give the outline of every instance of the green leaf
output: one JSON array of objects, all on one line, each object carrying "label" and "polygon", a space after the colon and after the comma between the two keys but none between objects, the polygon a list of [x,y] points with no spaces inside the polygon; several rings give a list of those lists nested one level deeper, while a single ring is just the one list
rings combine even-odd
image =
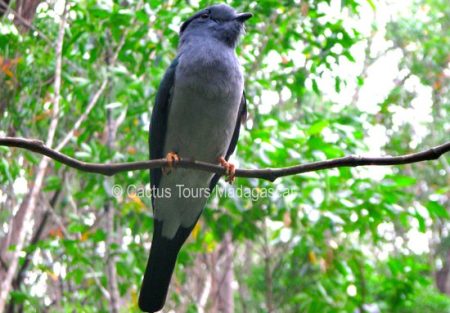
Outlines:
[{"label": "green leaf", "polygon": [[45,183],[44,190],[47,191],[57,190],[61,189],[62,185],[61,177],[57,176],[51,176],[47,178]]},{"label": "green leaf", "polygon": [[431,216],[436,217],[445,218],[445,219],[449,218],[449,213],[447,209],[446,208],[436,201],[429,201],[426,205],[426,207]]},{"label": "green leaf", "polygon": [[406,187],[415,185],[417,181],[416,178],[407,176],[398,175],[394,175],[390,177],[396,184],[397,186],[402,187]]},{"label": "green leaf", "polygon": [[315,122],[308,130],[307,132],[309,135],[313,135],[320,134],[324,128],[326,128],[330,124],[328,120],[322,120]]},{"label": "green leaf", "polygon": [[343,56],[344,56],[350,61],[354,63],[355,61],[356,63],[356,61],[352,55],[349,53],[351,52],[345,51],[343,52]]},{"label": "green leaf", "polygon": [[371,7],[375,12],[376,8],[376,7],[373,1],[374,0],[367,0],[367,1]]},{"label": "green leaf", "polygon": [[320,91],[318,86],[317,83],[316,79],[312,79],[312,87],[314,92],[318,95],[320,95]]}]

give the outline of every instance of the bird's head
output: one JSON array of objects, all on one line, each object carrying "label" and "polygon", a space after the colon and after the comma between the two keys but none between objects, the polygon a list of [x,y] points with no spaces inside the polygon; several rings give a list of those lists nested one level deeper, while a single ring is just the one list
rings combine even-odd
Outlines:
[{"label": "bird's head", "polygon": [[232,47],[235,47],[240,35],[244,29],[244,22],[253,16],[251,13],[238,13],[231,7],[225,4],[219,4],[211,6],[196,13],[182,24],[180,31],[181,38],[191,35],[204,36],[211,36],[223,42]]}]

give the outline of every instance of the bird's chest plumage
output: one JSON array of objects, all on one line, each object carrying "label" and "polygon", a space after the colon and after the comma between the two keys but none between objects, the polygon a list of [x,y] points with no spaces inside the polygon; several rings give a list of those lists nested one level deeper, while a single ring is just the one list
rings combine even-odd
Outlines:
[{"label": "bird's chest plumage", "polygon": [[216,162],[218,157],[224,155],[230,143],[236,123],[243,90],[243,80],[237,59],[232,49],[223,49],[219,46],[205,43],[184,50],[179,57],[179,62],[175,76],[175,83],[169,110],[165,148],[165,152],[176,151],[180,156],[210,162]]}]

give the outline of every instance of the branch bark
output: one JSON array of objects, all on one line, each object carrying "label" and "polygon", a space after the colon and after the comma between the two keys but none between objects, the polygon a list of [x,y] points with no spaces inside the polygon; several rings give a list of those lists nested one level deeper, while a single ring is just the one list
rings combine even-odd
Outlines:
[{"label": "branch bark", "polygon": [[[450,142],[446,143],[421,152],[399,156],[367,157],[350,155],[345,157],[281,168],[257,169],[237,169],[235,177],[255,178],[264,179],[274,182],[277,178],[326,169],[345,167],[398,165],[415,163],[432,160],[436,160],[444,154],[450,151]],[[2,137],[0,140],[0,146],[18,147],[44,155],[61,163],[81,171],[109,176],[124,172],[159,168],[167,166],[167,159],[159,159],[144,161],[111,164],[91,163],[83,162],[54,150],[44,145],[44,142],[38,140],[14,137]],[[177,167],[193,169],[225,175],[225,169],[220,165],[189,159],[182,158],[173,166]]]},{"label": "branch bark", "polygon": [[[14,22],[22,32],[28,31],[35,15],[36,14],[36,10],[39,4],[43,0],[16,0],[16,10],[19,14],[14,17]],[[21,18],[16,17],[20,16]]]}]

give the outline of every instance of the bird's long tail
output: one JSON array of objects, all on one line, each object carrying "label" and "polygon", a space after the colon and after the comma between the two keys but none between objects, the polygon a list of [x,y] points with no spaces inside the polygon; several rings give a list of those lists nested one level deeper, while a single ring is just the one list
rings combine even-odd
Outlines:
[{"label": "bird's long tail", "polygon": [[162,237],[162,222],[155,220],[152,244],[149,257],[140,292],[139,301],[139,306],[142,311],[147,312],[157,312],[163,308],[166,298],[172,274],[176,263],[177,255],[193,228],[186,228],[180,227],[172,240]]}]

